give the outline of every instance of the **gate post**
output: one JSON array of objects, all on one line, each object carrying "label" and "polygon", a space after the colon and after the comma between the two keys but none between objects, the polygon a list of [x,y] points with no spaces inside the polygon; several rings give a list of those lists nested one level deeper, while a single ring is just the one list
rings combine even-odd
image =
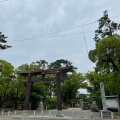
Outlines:
[{"label": "gate post", "polygon": [[28,78],[28,82],[27,83],[26,94],[24,104],[24,110],[28,110],[29,108],[29,101],[31,89],[31,75],[29,73]]},{"label": "gate post", "polygon": [[56,86],[57,100],[57,113],[56,117],[63,117],[62,110],[62,104],[61,91],[61,84],[60,75],[59,71],[56,75],[57,79],[56,80]]}]

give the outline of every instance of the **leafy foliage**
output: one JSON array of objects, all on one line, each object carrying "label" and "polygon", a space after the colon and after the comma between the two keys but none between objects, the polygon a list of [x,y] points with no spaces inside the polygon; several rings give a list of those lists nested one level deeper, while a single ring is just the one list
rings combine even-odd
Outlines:
[{"label": "leafy foliage", "polygon": [[109,73],[111,71],[118,70],[118,65],[120,62],[120,37],[119,35],[114,35],[103,39],[100,41],[96,43],[96,47],[95,49],[90,51],[89,54],[89,58],[92,62],[96,62],[96,69],[99,70],[97,69],[101,70],[100,69],[104,71],[104,72],[108,72]]},{"label": "leafy foliage", "polygon": [[115,33],[114,32],[120,29],[120,24],[114,22],[110,20],[110,18],[108,16],[108,11],[106,11],[108,10],[104,11],[103,16],[104,17],[102,17],[98,20],[99,24],[99,27],[98,28],[95,32],[95,37],[94,38],[95,42],[98,42],[102,39],[106,37],[111,36]]},{"label": "leafy foliage", "polygon": [[73,100],[77,99],[78,91],[80,88],[85,88],[86,84],[87,86],[86,82],[83,81],[85,80],[84,77],[83,78],[82,74],[78,73],[73,72],[75,73],[70,74],[68,79],[63,82],[65,83],[62,83],[61,88],[62,95],[62,99],[65,104],[70,104],[70,101]]},{"label": "leafy foliage", "polygon": [[114,95],[118,93],[120,93],[120,79],[119,81],[120,73],[120,35],[114,33],[118,30],[120,29],[120,24],[113,22],[109,19],[107,11],[105,11],[103,17],[102,17],[98,20],[99,24],[98,28],[95,32],[95,37],[94,39],[96,43],[96,47],[94,50],[90,50],[89,54],[89,58],[92,62],[96,63],[95,72],[91,72],[87,74],[87,79],[89,80],[90,84],[87,88],[88,90],[91,94],[93,96],[100,99],[100,92],[99,83],[102,82],[104,82],[106,95]]},{"label": "leafy foliage", "polygon": [[56,61],[49,64],[48,68],[51,69],[59,68],[71,66],[73,67],[73,70],[70,72],[72,72],[76,69],[78,69],[71,64],[73,63],[67,60],[61,59],[60,60],[56,60]]},{"label": "leafy foliage", "polygon": [[1,90],[0,95],[0,99],[1,97],[0,102],[0,106],[3,107],[7,105],[8,105],[9,102],[12,103],[11,105],[13,105],[12,101],[9,96],[10,96],[10,94],[14,92],[13,89],[10,88],[13,86],[11,86],[13,82],[13,80],[9,78],[10,75],[14,73],[14,67],[9,63],[3,60],[0,60],[0,64],[1,62],[0,67],[1,74],[0,81],[0,92]]},{"label": "leafy foliage", "polygon": [[0,32],[0,49],[3,50],[11,47],[13,46],[11,46],[4,44],[8,42],[4,39],[8,38],[4,36],[6,35],[2,34],[2,32]]},{"label": "leafy foliage", "polygon": [[41,69],[48,69],[48,62],[47,62],[44,60],[40,60],[35,62],[38,63],[40,66],[41,64]]}]

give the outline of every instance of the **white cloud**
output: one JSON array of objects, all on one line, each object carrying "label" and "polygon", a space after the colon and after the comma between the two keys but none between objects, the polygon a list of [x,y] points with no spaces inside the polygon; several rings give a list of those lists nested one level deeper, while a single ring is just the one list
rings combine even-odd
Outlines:
[{"label": "white cloud", "polygon": [[[0,5],[0,14],[1,18],[0,21],[1,31],[8,37],[9,45],[10,43],[13,47],[7,50],[1,52],[0,58],[12,63],[16,67],[24,63],[29,63],[37,60],[44,59],[49,62],[52,62],[58,59],[66,59],[72,62],[74,66],[78,67],[78,71],[82,72],[86,72],[93,69],[94,64],[89,60],[87,55],[84,37],[84,34],[67,36],[57,37],[53,37],[34,39],[13,43],[11,41],[18,40],[22,40],[25,38],[37,37],[44,34],[48,34],[54,32],[59,31],[76,26],[81,26],[81,25],[93,22],[100,18],[103,14],[103,11],[107,9],[109,12],[110,16],[117,16],[120,11],[119,5],[120,1],[118,0],[115,1],[111,0],[93,0],[92,2],[89,0],[68,0],[62,0],[58,1],[54,0],[16,0],[10,0],[5,2]],[[95,45],[93,38],[94,36],[94,32],[89,33],[85,33],[88,50],[94,49]],[[81,28],[71,29],[68,31],[64,31],[60,33],[56,33],[55,35],[68,34],[79,33],[83,30]],[[98,26],[98,24],[93,24],[84,26],[84,31],[94,31]],[[119,17],[112,19],[119,22]]]}]

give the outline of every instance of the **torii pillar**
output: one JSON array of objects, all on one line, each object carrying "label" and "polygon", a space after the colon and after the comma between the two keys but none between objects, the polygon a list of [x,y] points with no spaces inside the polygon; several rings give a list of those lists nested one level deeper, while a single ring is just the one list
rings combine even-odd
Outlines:
[{"label": "torii pillar", "polygon": [[62,103],[61,90],[61,84],[60,75],[59,71],[56,75],[57,79],[56,80],[56,86],[57,100],[57,112],[56,117],[63,117],[62,110]]},{"label": "torii pillar", "polygon": [[32,78],[31,74],[28,74],[28,80],[26,90],[25,101],[24,102],[23,111],[21,115],[24,116],[30,115],[29,114],[28,112],[29,108],[29,101],[31,90],[31,76]]},{"label": "torii pillar", "polygon": [[26,94],[24,104],[24,110],[28,110],[29,108],[29,101],[31,90],[31,75],[29,73],[28,78],[28,80],[26,90]]}]

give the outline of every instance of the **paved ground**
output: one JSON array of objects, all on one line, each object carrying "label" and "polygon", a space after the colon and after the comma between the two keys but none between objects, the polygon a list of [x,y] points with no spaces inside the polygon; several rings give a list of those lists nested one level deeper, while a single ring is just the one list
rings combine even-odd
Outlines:
[{"label": "paved ground", "polygon": [[[68,120],[81,120],[79,119],[89,120],[91,119],[98,120],[100,119],[101,120],[100,115],[100,113],[98,112],[92,112],[89,110],[73,109],[70,109],[66,110],[62,110],[62,112],[64,115],[64,117],[56,117],[57,111],[58,110],[47,110],[40,112],[42,111],[34,111],[32,110],[28,111],[28,114],[30,115],[26,116],[22,116],[23,111],[4,111],[6,112],[0,111],[1,112],[0,115],[0,120],[42,120],[47,119],[52,120],[56,119],[57,120],[63,120],[61,119]],[[104,120],[109,120],[108,118],[104,118]]]}]

